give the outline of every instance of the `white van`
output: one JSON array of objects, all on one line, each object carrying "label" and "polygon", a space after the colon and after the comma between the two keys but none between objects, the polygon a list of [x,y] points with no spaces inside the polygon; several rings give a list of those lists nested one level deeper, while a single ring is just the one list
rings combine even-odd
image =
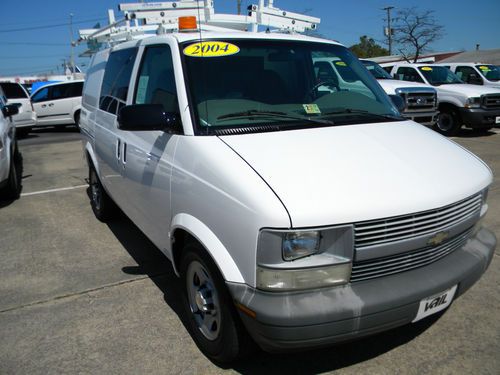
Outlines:
[{"label": "white van", "polygon": [[463,81],[469,84],[482,85],[495,88],[500,90],[500,67],[491,64],[475,63],[442,63],[437,65],[439,65],[447,67],[459,77]]},{"label": "white van", "polygon": [[[95,54],[87,72],[80,120],[85,157],[88,162],[92,209],[99,220],[110,220],[115,203],[171,261],[176,272],[182,279],[183,298],[188,328],[197,345],[211,359],[221,362],[239,358],[253,340],[267,351],[312,348],[349,340],[415,322],[446,308],[480,278],[490,264],[496,244],[495,235],[480,224],[488,208],[485,198],[493,177],[488,166],[473,154],[431,130],[402,117],[372,75],[347,48],[333,41],[294,34],[195,30],[161,34],[157,35],[125,42]],[[322,80],[314,66],[319,58],[337,59],[351,68],[355,83],[340,86]]]},{"label": "white van", "polygon": [[77,81],[59,82],[42,86],[32,93],[31,98],[32,103],[37,116],[36,126],[59,126],[74,125],[78,127],[80,115],[82,94],[84,80],[75,80]]},{"label": "white van", "polygon": [[455,135],[463,125],[481,132],[486,132],[500,122],[500,90],[493,87],[484,87],[465,83],[451,71],[443,66],[420,63],[416,64],[402,63],[388,63],[380,65],[388,70],[395,79],[422,83],[432,85],[436,88],[438,94],[439,108],[440,113],[436,125],[436,130],[447,136]]},{"label": "white van", "polygon": [[15,103],[20,105],[18,114],[12,117],[15,127],[16,127],[18,136],[27,134],[36,123],[36,114],[34,111],[29,95],[26,90],[21,84],[12,82],[0,82],[0,85],[7,99],[7,104]]}]

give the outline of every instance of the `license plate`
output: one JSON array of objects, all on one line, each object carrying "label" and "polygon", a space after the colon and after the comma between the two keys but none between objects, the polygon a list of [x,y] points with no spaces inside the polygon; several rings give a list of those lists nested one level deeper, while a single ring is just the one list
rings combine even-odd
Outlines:
[{"label": "license plate", "polygon": [[496,124],[500,124],[500,116],[497,116],[495,122]]},{"label": "license plate", "polygon": [[443,310],[447,308],[451,303],[457,288],[457,284],[451,288],[445,291],[433,296],[424,299],[420,301],[419,309],[416,316],[412,322],[416,322],[428,316]]}]

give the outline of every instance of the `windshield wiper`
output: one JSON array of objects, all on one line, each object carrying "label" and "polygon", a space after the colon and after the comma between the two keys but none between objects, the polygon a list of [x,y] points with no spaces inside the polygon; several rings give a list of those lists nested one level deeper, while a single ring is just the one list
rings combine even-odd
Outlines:
[{"label": "windshield wiper", "polygon": [[223,121],[231,119],[246,118],[256,118],[263,117],[278,118],[286,120],[296,120],[325,125],[334,125],[333,121],[322,119],[290,115],[284,112],[274,111],[264,111],[251,109],[251,110],[236,112],[222,115],[216,118],[216,120]]},{"label": "windshield wiper", "polygon": [[378,114],[370,112],[365,110],[357,109],[346,108],[341,110],[328,112],[322,114],[322,118],[324,116],[338,115],[345,114],[358,114],[370,116],[380,118],[386,119],[397,120],[404,119],[400,116],[393,115],[387,114]]}]

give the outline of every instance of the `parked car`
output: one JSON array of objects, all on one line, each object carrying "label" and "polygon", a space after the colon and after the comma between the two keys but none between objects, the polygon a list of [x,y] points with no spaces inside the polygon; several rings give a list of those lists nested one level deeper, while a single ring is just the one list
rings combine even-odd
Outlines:
[{"label": "parked car", "polygon": [[493,87],[481,86],[466,84],[455,74],[449,69],[443,66],[418,63],[419,64],[397,63],[380,64],[389,69],[392,76],[396,79],[433,85],[436,89],[438,94],[439,108],[440,113],[435,128],[439,132],[448,136],[455,135],[463,125],[484,133],[500,122],[500,90]]},{"label": "parked car", "polygon": [[0,199],[15,199],[19,197],[21,189],[21,185],[19,179],[19,174],[17,170],[18,163],[20,156],[16,139],[16,129],[12,118],[18,113],[20,106],[15,103],[7,104],[7,99],[3,91],[2,87],[0,87]]},{"label": "parked car", "polygon": [[500,89],[500,67],[491,64],[475,63],[442,63],[437,65],[439,65],[447,67],[459,77],[463,81],[469,84],[489,86]]},{"label": "parked car", "polygon": [[20,83],[6,82],[0,82],[0,87],[2,88],[4,93],[7,98],[7,104],[15,103],[20,104],[19,113],[12,117],[16,128],[18,136],[27,134],[36,123],[36,114],[34,111],[29,95],[24,87]]},{"label": "parked car", "polygon": [[80,80],[78,81],[60,82],[46,85],[37,89],[32,93],[31,98],[37,117],[36,126],[58,126],[75,125],[78,127],[80,117],[82,93],[84,81]]},{"label": "parked car", "polygon": [[434,126],[438,117],[438,102],[436,89],[431,86],[415,82],[403,82],[396,80],[379,65],[373,61],[367,60],[361,60],[370,73],[375,77],[384,90],[389,95],[400,95],[404,101],[405,107],[400,113],[405,117],[427,126]]}]

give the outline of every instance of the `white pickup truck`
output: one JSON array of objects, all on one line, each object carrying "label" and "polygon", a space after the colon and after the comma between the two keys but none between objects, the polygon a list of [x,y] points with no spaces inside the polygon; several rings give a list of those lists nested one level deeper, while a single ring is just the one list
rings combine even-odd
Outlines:
[{"label": "white pickup truck", "polygon": [[466,84],[449,69],[443,66],[428,64],[388,63],[381,65],[396,79],[433,85],[437,89],[440,112],[436,126],[436,130],[445,135],[450,136],[456,134],[462,125],[481,131],[487,131],[500,122],[500,89]]},{"label": "white pickup truck", "polygon": [[500,67],[494,65],[479,63],[450,63],[444,64],[438,64],[447,67],[466,83],[476,85],[482,85],[495,88],[500,89]]},{"label": "white pickup truck", "polygon": [[438,102],[436,89],[431,86],[413,82],[405,82],[404,84],[396,80],[379,65],[375,62],[368,60],[360,60],[377,80],[384,90],[389,95],[399,95],[404,100],[405,108],[401,113],[405,117],[424,125],[435,126],[438,115]]}]

